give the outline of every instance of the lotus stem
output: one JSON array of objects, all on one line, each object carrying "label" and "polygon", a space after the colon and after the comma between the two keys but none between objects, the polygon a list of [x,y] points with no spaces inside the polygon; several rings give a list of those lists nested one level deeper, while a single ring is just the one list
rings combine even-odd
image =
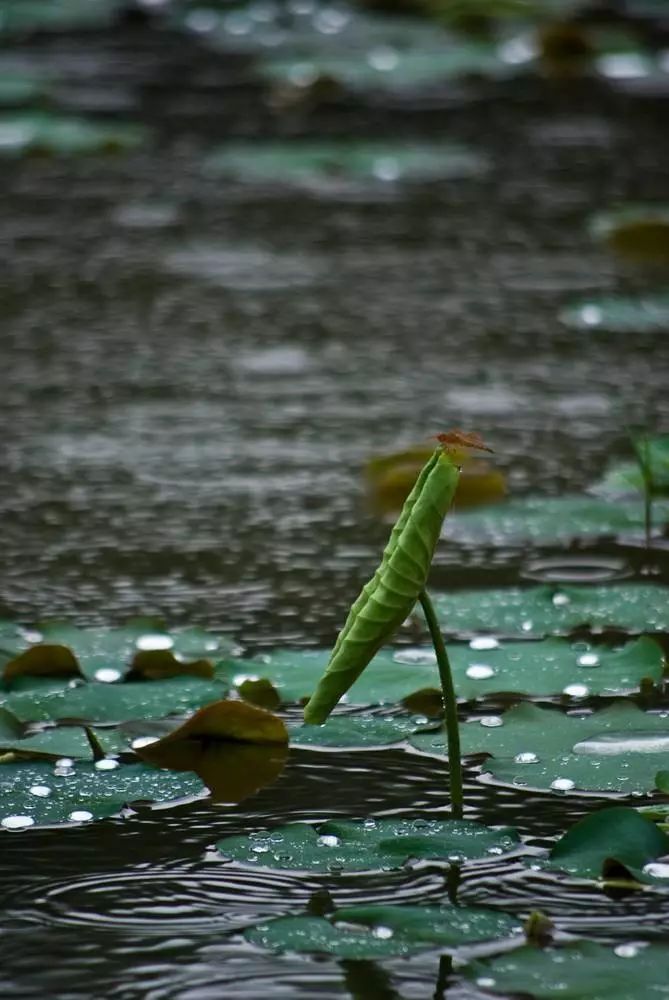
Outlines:
[{"label": "lotus stem", "polygon": [[443,638],[431,599],[424,589],[419,592],[418,599],[423,610],[436,656],[442,690],[444,707],[444,722],[446,730],[449,767],[449,776],[451,803],[451,812],[454,819],[463,819],[463,777],[457,704],[451,667]]}]

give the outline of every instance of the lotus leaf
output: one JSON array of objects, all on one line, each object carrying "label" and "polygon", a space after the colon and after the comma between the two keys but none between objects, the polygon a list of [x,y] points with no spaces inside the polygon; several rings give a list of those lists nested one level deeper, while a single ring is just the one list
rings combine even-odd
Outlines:
[{"label": "lotus leaf", "polygon": [[576,586],[568,585],[474,590],[432,595],[442,629],[448,633],[494,632],[501,635],[539,636],[551,633],[565,633],[578,627],[587,625],[595,629],[614,628],[634,633],[669,630],[669,587],[657,584],[621,583],[620,584]]},{"label": "lotus leaf", "polygon": [[282,917],[257,926],[246,932],[245,938],[253,944],[275,951],[317,952],[347,959],[366,959],[405,955],[435,946],[446,951],[473,944],[508,938],[519,933],[521,928],[513,918],[505,914],[481,908],[443,904],[439,906],[400,906],[386,905],[350,907],[335,911],[328,919],[310,916]]},{"label": "lotus leaf", "polygon": [[226,859],[265,867],[301,871],[328,872],[386,870],[402,867],[411,859],[447,862],[473,860],[512,851],[518,846],[517,833],[509,827],[494,829],[475,822],[456,820],[424,820],[369,819],[364,821],[330,821],[314,827],[304,823],[296,823],[247,836],[228,837],[218,842],[217,848]]},{"label": "lotus leaf", "polygon": [[[669,746],[669,720],[666,714],[647,713],[627,702],[619,701],[596,713],[573,715],[529,704],[518,705],[501,715],[488,715],[460,727],[463,754],[490,754],[484,768],[497,780],[531,788],[565,791],[577,790],[633,793],[651,791],[655,786],[655,775],[666,763]],[[437,732],[415,734],[409,741],[419,750],[438,755],[445,755],[445,734]]]},{"label": "lotus leaf", "polygon": [[540,949],[529,946],[469,965],[463,972],[485,991],[495,995],[521,994],[539,1000],[585,1000],[638,1000],[642,997],[669,998],[669,984],[666,973],[669,962],[669,949],[663,944],[636,945],[632,944],[603,945],[588,941],[578,941],[556,948]]},{"label": "lotus leaf", "polygon": [[88,821],[115,815],[126,805],[141,801],[169,801],[203,794],[204,787],[200,779],[192,773],[163,771],[143,764],[118,765],[116,761],[76,762],[68,766],[52,765],[42,761],[0,764],[0,827],[6,830],[19,830],[35,826]]}]

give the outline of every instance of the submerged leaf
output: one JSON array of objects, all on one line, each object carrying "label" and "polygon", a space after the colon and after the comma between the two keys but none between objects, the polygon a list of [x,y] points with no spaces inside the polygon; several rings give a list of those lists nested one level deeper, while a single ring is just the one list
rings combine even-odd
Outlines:
[{"label": "submerged leaf", "polygon": [[356,680],[381,646],[391,637],[411,611],[426,582],[443,519],[453,499],[459,476],[459,469],[442,449],[438,448],[422,470],[393,530],[378,569],[353,605],[336,643],[326,671],[305,709],[305,722],[322,723],[334,706]]},{"label": "submerged leaf", "polygon": [[337,910],[326,918],[310,916],[282,917],[259,925],[245,933],[246,939],[253,944],[275,951],[317,952],[347,959],[366,959],[407,955],[436,945],[446,951],[463,946],[514,936],[522,930],[517,921],[508,915],[479,907],[455,906],[443,902],[440,906],[407,906],[379,905],[349,907]]},{"label": "submerged leaf", "polygon": [[600,810],[585,817],[568,830],[552,848],[547,866],[581,877],[594,879],[616,877],[622,868],[623,875],[628,875],[639,881],[651,883],[656,881],[652,876],[652,867],[647,871],[646,866],[660,857],[669,853],[669,836],[634,809],[626,807],[613,807]]},{"label": "submerged leaf", "polygon": [[296,823],[247,836],[227,837],[217,843],[217,848],[226,859],[272,868],[324,872],[385,870],[403,867],[410,858],[445,862],[472,860],[512,851],[519,845],[516,831],[506,827],[494,829],[475,822],[458,820],[418,820],[371,819],[364,821],[330,821],[314,827],[304,823]]}]

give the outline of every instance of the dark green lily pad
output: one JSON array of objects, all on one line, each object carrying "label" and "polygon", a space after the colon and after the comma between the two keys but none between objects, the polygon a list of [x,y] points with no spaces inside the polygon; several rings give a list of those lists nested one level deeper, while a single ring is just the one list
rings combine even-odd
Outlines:
[{"label": "dark green lily pad", "polygon": [[[4,69],[0,66],[0,106],[15,107],[43,98],[48,90],[48,83],[46,79],[39,75],[25,71]],[[0,36],[2,31],[0,19]]]},{"label": "dark green lily pad", "polygon": [[658,584],[621,583],[612,585],[513,587],[500,589],[459,591],[432,595],[441,626],[446,633],[494,632],[500,635],[515,635],[539,636],[552,633],[566,633],[580,626],[588,625],[594,629],[615,628],[634,633],[669,630],[669,588]]},{"label": "dark green lily pad", "polygon": [[368,713],[332,716],[322,725],[298,725],[290,728],[291,745],[298,746],[329,748],[368,749],[379,746],[388,746],[405,741],[415,730],[418,724],[426,722],[425,718],[404,715],[394,716],[378,716]]},{"label": "dark green lily pad", "polygon": [[146,139],[146,131],[141,125],[122,123],[99,123],[80,118],[58,115],[42,112],[27,111],[0,115],[0,153],[4,156],[20,156],[33,153],[64,156],[132,150],[143,144]]},{"label": "dark green lily pad", "polygon": [[[52,727],[35,731],[28,731],[11,712],[4,708],[0,708],[0,754],[9,752],[30,756],[40,756],[59,758],[92,758],[93,754],[91,744],[84,729],[80,727]],[[93,738],[97,739],[106,753],[114,753],[126,749],[126,743],[121,735],[106,730],[93,732]]]},{"label": "dark green lily pad", "polygon": [[[587,695],[608,695],[638,690],[642,678],[660,681],[663,675],[664,657],[661,647],[652,639],[643,637],[615,651],[605,647],[590,648],[584,643],[574,644],[562,639],[548,639],[541,642],[502,642],[491,649],[479,651],[466,644],[448,644],[457,697],[469,700],[499,692],[511,692],[534,696],[555,696],[563,693],[583,697]],[[345,703],[364,705],[398,703],[418,690],[440,686],[434,651],[429,647],[405,647],[379,652],[345,696]],[[224,668],[231,681],[246,676],[268,679],[285,702],[300,702],[312,694],[329,659],[330,651],[278,650],[258,661],[229,661]]]},{"label": "dark green lily pad", "polygon": [[63,647],[71,652],[83,676],[92,681],[97,680],[107,683],[119,680],[129,672],[136,657],[148,654],[188,662],[219,657],[230,651],[232,645],[229,640],[211,634],[197,627],[167,630],[147,620],[139,620],[117,628],[96,628],[84,629],[62,622],[45,623],[34,629],[26,630],[10,622],[0,622],[0,664],[4,659],[5,665],[26,650],[39,650],[45,647]]},{"label": "dark green lily pad", "polygon": [[[569,829],[552,848],[546,867],[557,869],[582,878],[597,879],[604,877],[618,877],[628,875],[640,882],[653,883],[660,881],[653,877],[654,861],[669,853],[669,837],[652,822],[634,809],[626,807],[611,807],[588,815]],[[667,871],[669,876],[669,865],[664,865]]]},{"label": "dark green lily pad", "polygon": [[207,172],[247,182],[302,184],[325,180],[387,181],[452,179],[480,175],[488,170],[488,162],[482,154],[460,145],[445,143],[391,143],[375,141],[313,141],[295,140],[289,143],[239,143],[229,144],[214,151],[206,162]]},{"label": "dark green lily pad", "polygon": [[79,761],[68,766],[55,766],[42,762],[9,763],[0,765],[0,829],[17,830],[35,826],[87,821],[107,817],[119,812],[123,807],[139,801],[162,802],[200,795],[204,789],[202,781],[190,772],[174,772],[156,769],[143,764],[121,765],[111,761],[101,761],[96,764]]},{"label": "dark green lily pad", "polygon": [[68,30],[82,28],[102,27],[111,25],[115,10],[120,6],[118,0],[58,0],[54,3],[50,0],[3,0],[0,12],[0,36],[18,34],[43,30]]},{"label": "dark green lily pad", "polygon": [[309,916],[283,917],[260,924],[244,934],[249,943],[274,951],[291,951],[326,954],[346,959],[369,959],[405,955],[435,946],[448,952],[463,946],[509,938],[521,933],[521,928],[515,919],[503,913],[476,907],[457,907],[450,904],[436,906],[409,906],[375,905],[344,908],[336,911],[327,919]]},{"label": "dark green lily pad", "polygon": [[669,948],[663,944],[636,944],[602,945],[587,941],[579,941],[557,948],[540,949],[528,946],[489,959],[473,962],[463,970],[465,975],[488,993],[495,995],[517,994],[541,1000],[586,1000],[635,1000],[668,997],[667,969],[669,962]]},{"label": "dark green lily pad", "polygon": [[658,294],[634,298],[612,297],[582,301],[564,309],[560,314],[560,320],[569,328],[581,331],[592,331],[603,330],[608,332],[626,334],[655,334],[669,332],[669,294]]},{"label": "dark green lily pad", "polygon": [[[489,715],[461,726],[462,753],[467,754],[488,754],[492,756],[485,764],[485,770],[499,781],[540,789],[550,789],[563,792],[575,790],[630,793],[652,791],[655,786],[655,776],[666,764],[669,747],[669,719],[666,714],[646,713],[630,703],[619,701],[600,711],[589,715],[570,715],[529,704],[518,705],[501,715]],[[419,733],[410,738],[411,744],[422,751],[442,756],[446,754],[445,735],[439,732]]]},{"label": "dark green lily pad", "polygon": [[228,688],[222,683],[184,676],[165,680],[115,684],[97,683],[82,683],[74,687],[67,686],[55,691],[27,690],[7,695],[2,703],[22,721],[54,721],[70,719],[109,723],[137,719],[159,719],[169,715],[184,715],[225,697]]},{"label": "dark green lily pad", "polygon": [[[615,503],[588,496],[574,495],[559,497],[526,497],[449,516],[444,523],[444,537],[459,543],[482,546],[503,546],[533,544],[548,546],[568,543],[577,538],[594,538],[634,534],[642,536],[645,528],[643,503],[633,500],[621,500]],[[655,504],[656,526],[669,520],[669,502],[660,501]]]},{"label": "dark green lily pad", "polygon": [[511,828],[492,829],[476,822],[451,820],[416,820],[370,819],[365,821],[330,821],[314,827],[304,823],[297,823],[245,836],[228,837],[218,842],[216,847],[226,859],[265,867],[301,871],[327,872],[385,870],[403,867],[409,859],[449,862],[472,860],[514,851],[518,844],[517,833]]}]

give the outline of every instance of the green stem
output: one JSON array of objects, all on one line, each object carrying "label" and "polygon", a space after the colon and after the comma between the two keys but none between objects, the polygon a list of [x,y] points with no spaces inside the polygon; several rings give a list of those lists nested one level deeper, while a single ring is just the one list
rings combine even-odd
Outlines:
[{"label": "green stem", "polygon": [[451,809],[454,819],[463,818],[463,777],[460,744],[460,739],[456,698],[451,668],[444,641],[431,600],[425,590],[420,591],[418,598],[423,610],[430,633],[437,660],[444,703],[444,720],[446,728],[450,779]]}]

